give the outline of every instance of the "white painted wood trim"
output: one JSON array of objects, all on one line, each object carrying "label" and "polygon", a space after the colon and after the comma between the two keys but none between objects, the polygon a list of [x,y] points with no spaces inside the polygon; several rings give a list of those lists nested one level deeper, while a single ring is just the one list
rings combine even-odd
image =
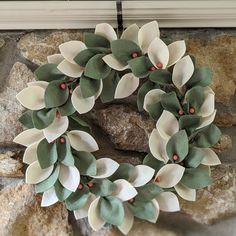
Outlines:
[{"label": "white painted wood trim", "polygon": [[[95,25],[101,22],[106,22],[116,26],[116,5],[115,1],[39,1],[0,1],[0,29],[58,29],[69,28],[73,29],[82,28],[94,28]],[[128,25],[132,23],[143,24],[154,19],[159,21],[160,27],[236,27],[236,1],[197,1],[181,1],[178,0],[174,1],[123,1],[123,8],[124,26]]]}]

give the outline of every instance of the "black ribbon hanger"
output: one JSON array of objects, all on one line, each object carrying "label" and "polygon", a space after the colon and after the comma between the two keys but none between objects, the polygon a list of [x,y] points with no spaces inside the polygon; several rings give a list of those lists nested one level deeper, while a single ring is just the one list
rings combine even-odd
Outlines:
[{"label": "black ribbon hanger", "polygon": [[122,5],[122,0],[116,0],[116,4],[117,18],[117,23],[118,27],[117,28],[117,33],[119,37],[123,31],[123,20]]}]

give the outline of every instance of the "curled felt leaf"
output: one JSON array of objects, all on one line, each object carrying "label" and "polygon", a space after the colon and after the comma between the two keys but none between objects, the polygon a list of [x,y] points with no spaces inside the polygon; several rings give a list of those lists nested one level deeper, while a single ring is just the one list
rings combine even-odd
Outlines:
[{"label": "curled felt leaf", "polygon": [[131,213],[126,205],[124,205],[124,218],[123,222],[119,227],[118,225],[118,229],[124,234],[127,235],[128,233],[131,229],[133,225],[134,219],[134,217],[132,213]]},{"label": "curled felt leaf", "polygon": [[64,59],[64,57],[60,54],[55,54],[47,56],[47,59],[48,63],[55,64],[57,65],[61,63]]},{"label": "curled felt leaf", "polygon": [[144,103],[143,107],[148,113],[150,110],[150,108],[151,106],[156,104],[160,102],[161,100],[162,95],[165,93],[163,90],[159,89],[153,89],[151,90],[145,95],[144,99]]},{"label": "curled felt leaf", "polygon": [[138,44],[138,39],[139,27],[135,24],[133,24],[129,26],[125,29],[127,30],[124,30],[121,36],[121,39],[125,39],[130,40],[137,44]]},{"label": "curled felt leaf", "polygon": [[126,69],[128,69],[128,65],[126,65],[117,60],[112,54],[109,54],[107,55],[102,58],[107,65],[111,68],[118,71],[122,71]]},{"label": "curled felt leaf", "polygon": [[179,61],[184,55],[186,51],[186,48],[185,41],[183,40],[179,41],[177,41],[172,43],[168,45],[169,57],[169,59],[167,67],[169,67],[173,65]]},{"label": "curled felt leaf", "polygon": [[216,154],[212,149],[208,148],[202,148],[204,149],[200,149],[202,150],[204,154],[203,154],[204,156],[202,161],[201,164],[206,165],[213,166],[221,164],[221,162],[217,155]]},{"label": "curled felt leaf", "polygon": [[59,201],[59,200],[56,194],[55,189],[56,188],[52,187],[51,188],[44,192],[42,197],[41,206],[42,207],[47,207],[52,205]]},{"label": "curled felt leaf", "polygon": [[40,141],[36,142],[28,146],[25,151],[23,157],[23,162],[27,164],[30,164],[37,160],[37,149],[39,142]]},{"label": "curled felt leaf", "polygon": [[117,39],[117,36],[115,31],[112,26],[106,23],[100,23],[102,24],[97,24],[95,30],[95,34],[102,36],[109,40],[110,42]]},{"label": "curled felt leaf", "polygon": [[174,193],[170,192],[161,192],[156,198],[157,201],[159,205],[161,211],[171,212],[175,212],[180,210],[179,202],[177,197]]},{"label": "curled felt leaf", "polygon": [[195,201],[196,199],[196,191],[195,189],[191,189],[187,187],[181,183],[179,183],[175,186],[174,187],[178,195],[184,199],[190,201]]}]

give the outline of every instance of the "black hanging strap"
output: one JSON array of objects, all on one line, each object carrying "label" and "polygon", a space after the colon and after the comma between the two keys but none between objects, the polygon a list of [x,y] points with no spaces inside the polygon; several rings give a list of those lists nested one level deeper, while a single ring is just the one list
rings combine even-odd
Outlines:
[{"label": "black hanging strap", "polygon": [[119,36],[123,31],[123,22],[122,7],[122,0],[116,0],[116,4],[117,16],[117,25],[118,25],[117,29]]}]

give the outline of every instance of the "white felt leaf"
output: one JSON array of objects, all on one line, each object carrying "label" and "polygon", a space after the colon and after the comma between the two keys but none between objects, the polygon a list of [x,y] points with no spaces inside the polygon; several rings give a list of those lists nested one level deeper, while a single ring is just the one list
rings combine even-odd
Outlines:
[{"label": "white felt leaf", "polygon": [[68,61],[73,64],[77,64],[76,63],[74,60],[75,57],[82,51],[86,49],[86,47],[84,43],[80,41],[69,41],[60,45],[59,48],[60,51],[62,56]]},{"label": "white felt leaf", "polygon": [[23,158],[23,162],[27,164],[30,164],[36,161],[37,161],[37,149],[39,142],[36,142],[27,147],[24,153]]},{"label": "white felt leaf", "polygon": [[128,73],[124,75],[123,75],[121,79],[119,81],[116,88],[114,97],[116,98],[114,99],[119,99],[127,97],[134,93],[134,91],[138,88],[139,84],[139,78],[138,78],[132,73]]},{"label": "white felt leaf", "polygon": [[43,131],[35,128],[31,128],[31,129],[26,130],[16,136],[13,141],[14,142],[18,144],[20,144],[27,147],[34,143],[43,139],[44,137]]},{"label": "white felt leaf", "polygon": [[106,178],[112,175],[118,169],[119,165],[117,162],[109,158],[103,158],[96,160],[96,163],[97,171],[95,176],[91,176],[91,177],[96,178]]},{"label": "white felt leaf", "polygon": [[118,71],[122,71],[128,68],[129,66],[122,63],[117,60],[113,55],[114,54],[109,54],[103,57],[103,61],[110,67]]},{"label": "white felt leaf", "polygon": [[144,104],[143,108],[148,112],[148,106],[151,105],[152,105],[161,101],[161,98],[162,96],[165,92],[163,90],[159,89],[152,89],[154,90],[150,90],[145,96],[144,100]]},{"label": "white felt leaf", "polygon": [[99,89],[95,95],[94,96],[95,100],[96,99],[101,95],[103,88],[103,84],[102,80],[98,81],[100,82]]},{"label": "white felt leaf", "polygon": [[75,130],[73,130],[69,132],[68,131],[67,135],[69,139],[71,145],[75,150],[80,151],[93,152],[99,150],[98,145],[94,138],[88,133],[83,131]]},{"label": "white felt leaf", "polygon": [[152,178],[155,172],[156,171],[152,168],[148,166],[144,165],[136,165],[134,171],[134,175],[133,179],[131,183],[134,187],[140,187],[144,185],[149,182]]},{"label": "white felt leaf", "polygon": [[100,215],[99,204],[100,197],[99,197],[95,199],[91,204],[88,211],[88,220],[89,224],[94,231],[98,231],[100,229],[105,225],[105,221],[102,219]]},{"label": "white felt leaf", "polygon": [[63,116],[59,117],[59,118],[55,116],[53,123],[51,124],[46,128],[43,131],[45,137],[49,143],[53,141],[58,138],[67,131],[69,123],[68,117],[67,116]]},{"label": "white felt leaf", "polygon": [[57,65],[61,63],[64,59],[64,57],[60,54],[55,54],[47,56],[47,59],[48,63],[57,64]]},{"label": "white felt leaf", "polygon": [[213,166],[221,164],[221,162],[216,153],[210,148],[203,148],[201,149],[204,153],[204,157],[201,163],[201,164],[209,166]]},{"label": "white felt leaf", "polygon": [[78,169],[74,166],[66,166],[62,164],[60,166],[59,180],[62,185],[63,186],[67,189],[73,192],[76,190],[79,185],[80,181],[80,174]]},{"label": "white felt leaf", "polygon": [[76,110],[79,114],[83,114],[86,113],[92,109],[95,103],[95,98],[94,96],[86,98],[83,97],[80,86],[79,86],[75,88],[72,94],[71,99],[72,104]]},{"label": "white felt leaf", "polygon": [[160,179],[160,181],[156,184],[159,186],[163,188],[170,188],[175,186],[181,179],[184,173],[185,169],[185,168],[177,164],[167,164],[164,166],[157,172],[155,180],[158,176]]},{"label": "white felt leaf", "polygon": [[159,206],[159,205],[156,199],[153,199],[152,202],[155,208],[155,217],[153,219],[149,220],[148,221],[152,223],[156,223],[157,219],[158,219],[160,211]]},{"label": "white felt leaf", "polygon": [[115,31],[112,26],[106,23],[100,23],[102,24],[97,24],[95,30],[95,34],[102,36],[109,40],[110,42],[117,39],[117,36]]},{"label": "white felt leaf", "polygon": [[137,44],[138,44],[138,37],[139,27],[135,24],[130,25],[126,30],[125,29],[121,36],[121,39],[125,39],[130,40]]},{"label": "white felt leaf", "polygon": [[170,192],[161,192],[156,198],[157,201],[159,205],[161,211],[170,212],[175,212],[180,210],[179,202],[177,197],[174,193]]},{"label": "white felt leaf", "polygon": [[57,67],[57,69],[63,73],[64,74],[70,77],[75,78],[79,77],[81,76],[83,72],[83,68],[81,67],[77,64],[73,64],[66,60],[63,60]]},{"label": "white felt leaf", "polygon": [[149,148],[152,155],[157,159],[166,163],[167,163],[168,159],[169,161],[166,151],[166,147],[168,140],[164,139],[160,134],[157,129],[153,129],[153,130],[149,138]]},{"label": "white felt leaf", "polygon": [[38,86],[44,88],[42,89],[46,89],[49,83],[45,81],[33,81],[35,82],[31,82],[27,83],[28,88],[30,86]]},{"label": "white felt leaf", "polygon": [[138,39],[139,45],[144,53],[146,53],[150,44],[156,37],[160,37],[160,33],[159,28],[157,21],[152,21],[142,26],[139,31],[138,35]]},{"label": "white felt leaf", "polygon": [[170,112],[166,110],[164,110],[162,114],[158,120],[156,124],[157,129],[162,137],[167,140],[172,136],[179,131],[179,123],[176,117]]},{"label": "white felt leaf", "polygon": [[162,65],[163,70],[167,66],[169,59],[169,51],[167,46],[161,39],[157,37],[151,43],[148,48],[148,56],[150,60],[155,67],[159,67],[157,66],[160,62]]},{"label": "white felt leaf", "polygon": [[184,55],[186,51],[186,47],[185,42],[184,40],[180,41],[177,41],[172,43],[168,45],[169,55],[169,59],[168,64],[167,66],[169,67],[173,65],[181,59]]},{"label": "white felt leaf", "polygon": [[195,201],[196,199],[196,189],[191,189],[187,187],[180,183],[179,183],[173,187],[175,188],[175,189],[179,196],[186,200],[191,201]]},{"label": "white felt leaf", "polygon": [[43,193],[41,204],[41,207],[47,207],[52,205],[59,201],[59,200],[56,194],[55,189],[54,187],[53,187],[49,189]]},{"label": "white felt leaf", "polygon": [[118,227],[119,230],[125,235],[127,235],[131,229],[133,225],[134,219],[134,217],[129,210],[127,206],[124,206],[124,210],[125,214],[123,223],[119,226]]},{"label": "white felt leaf", "polygon": [[127,181],[123,179],[119,179],[115,181],[114,182],[115,186],[116,184],[116,189],[113,195],[118,198],[122,201],[127,201],[133,198],[138,194],[136,190],[132,185],[132,184]]},{"label": "white felt leaf", "polygon": [[205,99],[202,105],[201,105],[200,109],[198,113],[199,116],[206,117],[210,115],[214,112],[215,106],[215,95],[212,93],[207,93],[205,97]]},{"label": "white felt leaf", "polygon": [[45,107],[44,97],[45,91],[46,90],[39,86],[30,86],[23,89],[23,90],[16,95],[17,100],[26,108],[32,110],[39,110]]},{"label": "white felt leaf", "polygon": [[26,171],[26,183],[32,184],[36,184],[41,182],[50,176],[53,170],[53,165],[47,168],[43,169],[40,166],[39,162],[38,161],[34,161],[36,162],[31,163],[28,167]]},{"label": "white felt leaf", "polygon": [[172,76],[172,80],[175,86],[179,89],[181,89],[187,82],[191,77],[193,74],[194,70],[194,66],[192,60],[190,56],[185,56],[176,63],[174,67]]},{"label": "white felt leaf", "polygon": [[202,117],[200,120],[200,124],[197,129],[203,128],[204,127],[210,124],[214,121],[216,113],[216,110],[214,110],[214,112],[210,115],[206,117]]}]

